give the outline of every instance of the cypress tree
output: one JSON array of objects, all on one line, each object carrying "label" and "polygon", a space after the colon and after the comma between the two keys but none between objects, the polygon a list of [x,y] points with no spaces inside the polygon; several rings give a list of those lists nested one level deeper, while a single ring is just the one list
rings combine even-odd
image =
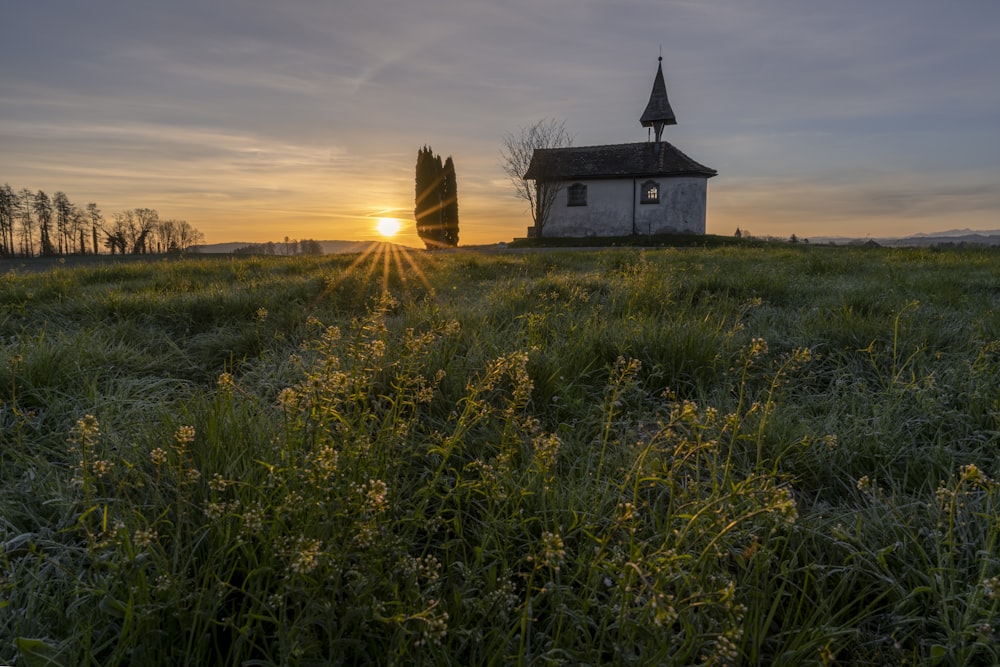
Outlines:
[{"label": "cypress tree", "polygon": [[426,154],[427,148],[426,146],[418,150],[415,172],[415,204],[414,215],[416,223],[416,231],[422,240],[424,236],[425,216],[426,216],[424,200],[426,196],[426,184],[425,180],[426,162]]},{"label": "cypress tree", "polygon": [[440,170],[438,166],[440,159],[435,157],[431,148],[426,145],[418,151],[416,170],[415,207],[415,216],[418,235],[429,249],[436,245],[436,233],[440,217],[440,193],[438,185]]},{"label": "cypress tree", "polygon": [[426,145],[418,151],[415,173],[415,208],[414,212],[417,233],[428,249],[458,245],[458,215],[456,182],[453,162],[450,156],[443,165],[440,155],[434,154],[431,148]]},{"label": "cypress tree", "polygon": [[442,220],[443,244],[450,247],[456,247],[458,243],[458,231],[459,227],[458,212],[457,185],[454,163],[450,155],[445,162],[443,170],[442,189]]}]

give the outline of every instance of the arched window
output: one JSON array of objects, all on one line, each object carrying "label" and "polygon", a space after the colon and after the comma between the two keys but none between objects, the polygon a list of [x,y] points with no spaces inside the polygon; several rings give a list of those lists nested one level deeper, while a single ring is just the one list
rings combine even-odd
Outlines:
[{"label": "arched window", "polygon": [[659,184],[651,179],[642,184],[642,189],[641,204],[658,204],[660,201],[660,191]]},{"label": "arched window", "polygon": [[587,186],[581,183],[575,183],[567,188],[567,206],[587,206]]}]

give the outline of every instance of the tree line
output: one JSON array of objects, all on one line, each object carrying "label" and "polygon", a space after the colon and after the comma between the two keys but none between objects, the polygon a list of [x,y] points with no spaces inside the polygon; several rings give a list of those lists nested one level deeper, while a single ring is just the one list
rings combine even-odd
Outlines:
[{"label": "tree line", "polygon": [[7,183],[0,187],[0,256],[50,256],[76,254],[98,254],[103,250],[112,254],[141,254],[183,251],[203,241],[203,234],[183,220],[161,219],[156,209],[138,208],[114,213],[109,221],[93,201],[82,208],[72,203],[64,192],[59,191],[50,196],[41,190],[34,192],[26,188],[16,191]]},{"label": "tree line", "polygon": [[313,239],[289,240],[287,236],[284,242],[276,242],[252,243],[236,248],[231,253],[235,255],[283,255],[290,256],[307,255],[316,256],[325,254],[321,241]]}]

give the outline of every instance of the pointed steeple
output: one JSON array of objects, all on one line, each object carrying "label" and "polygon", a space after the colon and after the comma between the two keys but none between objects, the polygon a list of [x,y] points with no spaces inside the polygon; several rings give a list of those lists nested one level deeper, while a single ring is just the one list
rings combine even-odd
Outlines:
[{"label": "pointed steeple", "polygon": [[660,142],[663,129],[667,125],[675,125],[677,121],[668,99],[662,68],[662,56],[660,56],[657,70],[648,104],[640,119],[642,127],[652,127],[654,130],[656,143]]}]

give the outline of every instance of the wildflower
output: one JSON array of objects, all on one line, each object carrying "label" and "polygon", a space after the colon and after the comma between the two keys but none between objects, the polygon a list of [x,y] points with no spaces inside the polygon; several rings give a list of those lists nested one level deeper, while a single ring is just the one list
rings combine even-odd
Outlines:
[{"label": "wildflower", "polygon": [[780,514],[788,524],[793,524],[797,519],[797,506],[790,489],[786,487],[781,487],[775,490],[774,510]]},{"label": "wildflower", "polygon": [[294,574],[307,574],[315,570],[319,563],[319,559],[322,553],[322,543],[318,540],[301,537],[297,540],[295,551],[292,555],[292,560],[290,564],[290,568]]},{"label": "wildflower", "polygon": [[673,404],[670,417],[671,421],[678,421],[693,425],[698,423],[699,417],[699,409],[696,402],[688,400],[681,401],[683,402]]},{"label": "wildflower", "polygon": [[114,466],[113,462],[99,459],[92,462],[91,465],[91,471],[95,478],[100,479],[107,475]]},{"label": "wildflower", "polygon": [[211,490],[218,492],[224,491],[230,483],[229,481],[224,478],[221,474],[215,473],[209,483]]},{"label": "wildflower", "polygon": [[235,387],[235,382],[231,373],[225,372],[220,374],[217,380],[217,387],[223,391],[232,391]]},{"label": "wildflower", "polygon": [[405,340],[404,345],[407,351],[414,354],[418,353],[428,346],[433,343],[436,337],[433,333],[427,332],[417,335],[412,327],[405,330]]},{"label": "wildflower", "polygon": [[421,646],[431,643],[437,645],[441,645],[442,640],[447,636],[447,625],[449,617],[448,613],[443,611],[436,613],[434,611],[438,603],[437,600],[430,600],[428,609],[412,617],[415,620],[423,621],[424,625],[419,639],[415,641],[415,646]]},{"label": "wildflower", "polygon": [[362,549],[366,549],[375,544],[377,535],[376,530],[370,521],[362,522],[358,527],[358,530],[354,537],[354,541],[355,545]]},{"label": "wildflower", "polygon": [[989,623],[982,623],[976,627],[976,631],[980,638],[985,641],[992,641],[994,633],[993,626]]},{"label": "wildflower", "polygon": [[981,584],[985,590],[986,598],[992,601],[1000,599],[1000,577],[996,576],[983,580]]},{"label": "wildflower", "polygon": [[225,502],[208,502],[204,510],[205,516],[211,520],[216,520],[222,517],[225,513],[227,506]]},{"label": "wildflower", "polygon": [[216,520],[220,519],[226,515],[237,510],[240,504],[239,500],[235,500],[231,502],[221,502],[211,501],[206,504],[204,511],[205,516],[211,520]]},{"label": "wildflower", "polygon": [[828,449],[832,450],[836,448],[837,442],[837,436],[834,434],[828,434],[822,437],[824,443]]},{"label": "wildflower", "polygon": [[434,392],[434,386],[426,384],[427,383],[421,377],[419,387],[416,393],[415,400],[418,403],[425,404],[429,403],[433,400]]},{"label": "wildflower", "polygon": [[155,465],[159,466],[164,465],[167,461],[167,453],[164,449],[157,447],[151,451],[149,455],[151,460]]},{"label": "wildflower", "polygon": [[381,339],[374,339],[369,342],[359,350],[359,357],[363,360],[377,361],[381,359],[385,354],[387,347],[386,342]]},{"label": "wildflower", "polygon": [[983,487],[988,486],[991,482],[990,478],[986,475],[974,464],[968,464],[960,467],[960,481],[968,481],[974,485]]},{"label": "wildflower", "polygon": [[356,488],[357,492],[363,497],[365,510],[370,514],[379,514],[387,510],[389,506],[388,501],[388,489],[387,485],[383,480],[371,479],[368,482]]},{"label": "wildflower", "polygon": [[935,497],[939,505],[943,508],[950,502],[954,494],[944,483],[939,483],[939,485],[935,491]]},{"label": "wildflower", "polygon": [[88,414],[83,417],[78,419],[71,432],[70,441],[75,444],[79,445],[82,450],[95,444],[100,433],[99,425],[97,419],[92,415]]},{"label": "wildflower", "polygon": [[856,486],[859,491],[865,492],[871,489],[872,483],[870,479],[866,474],[857,480]]},{"label": "wildflower", "polygon": [[324,473],[330,474],[336,471],[339,457],[338,451],[332,446],[328,444],[324,444],[318,448],[311,458],[316,469]]},{"label": "wildflower", "polygon": [[303,496],[298,492],[293,490],[286,493],[279,511],[283,514],[294,514],[299,511],[305,502]]},{"label": "wildflower", "polygon": [[172,587],[173,583],[171,577],[167,574],[159,574],[155,580],[154,589],[158,592],[162,593],[167,591]]},{"label": "wildflower", "polygon": [[540,434],[534,438],[533,442],[534,448],[534,461],[543,472],[549,470],[555,463],[562,443],[559,437],[554,434]]},{"label": "wildflower", "polygon": [[737,630],[728,630],[716,638],[712,654],[709,658],[704,661],[708,664],[736,664],[739,657],[739,650],[736,643],[741,637],[741,633]]},{"label": "wildflower", "polygon": [[242,517],[242,521],[241,534],[245,537],[260,532],[263,528],[265,517],[263,509],[258,502],[252,507],[246,510]]},{"label": "wildflower", "polygon": [[255,319],[259,322],[264,322],[268,315],[267,309],[263,307],[259,307],[255,313]]},{"label": "wildflower", "polygon": [[144,549],[150,547],[158,538],[158,532],[154,529],[144,530],[140,529],[135,532],[133,537],[133,541],[136,546]]},{"label": "wildflower", "polygon": [[756,337],[751,340],[751,345],[748,351],[748,358],[752,359],[764,355],[768,353],[768,345],[765,339]]},{"label": "wildflower", "polygon": [[439,580],[442,563],[434,556],[429,554],[422,557],[415,558],[408,556],[404,557],[400,564],[400,569],[404,574],[415,577],[429,583],[433,583]]},{"label": "wildflower", "polygon": [[194,441],[195,435],[195,431],[194,427],[186,425],[181,425],[177,430],[175,434],[175,438],[178,448],[182,450],[184,449]]},{"label": "wildflower", "polygon": [[563,562],[566,554],[563,541],[560,534],[546,531],[541,535],[542,547],[542,563],[558,572]]},{"label": "wildflower", "polygon": [[298,401],[299,395],[295,389],[287,387],[280,391],[277,397],[277,404],[282,411],[288,414],[293,412]]},{"label": "wildflower", "polygon": [[499,578],[497,587],[492,591],[486,593],[481,599],[483,604],[483,608],[488,609],[494,612],[507,612],[516,608],[519,602],[519,597],[517,593],[517,587],[514,581],[510,577],[509,572],[505,572],[505,576]]},{"label": "wildflower", "polygon": [[329,326],[324,331],[321,337],[321,342],[325,344],[330,344],[339,341],[341,337],[341,332],[338,326]]}]

